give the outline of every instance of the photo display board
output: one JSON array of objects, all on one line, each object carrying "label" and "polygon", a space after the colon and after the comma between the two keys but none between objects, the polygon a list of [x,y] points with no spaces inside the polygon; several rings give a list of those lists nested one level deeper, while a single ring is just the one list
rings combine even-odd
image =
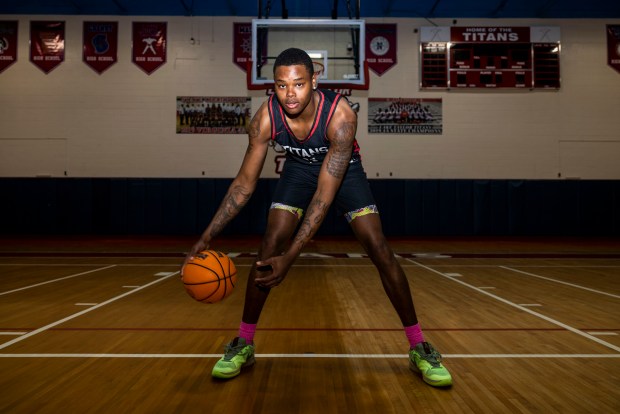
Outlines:
[{"label": "photo display board", "polygon": [[560,31],[559,27],[538,26],[536,27],[422,27],[420,33],[420,89],[518,88],[527,89],[560,89]]}]

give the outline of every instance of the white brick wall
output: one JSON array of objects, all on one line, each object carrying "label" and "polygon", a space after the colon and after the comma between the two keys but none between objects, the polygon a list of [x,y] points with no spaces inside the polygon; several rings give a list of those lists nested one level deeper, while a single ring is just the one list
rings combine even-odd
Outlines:
[{"label": "white brick wall", "polygon": [[[61,16],[0,16],[0,20],[19,20],[18,62],[0,74],[0,177],[46,175],[84,177],[203,177],[231,177],[236,174],[248,141],[244,135],[184,135],[175,133],[176,96],[251,96],[254,110],[265,100],[264,91],[247,91],[244,72],[232,63],[232,22],[251,22],[251,17],[191,17]],[[574,178],[620,179],[620,75],[606,64],[606,25],[620,22],[593,20],[460,20],[459,25],[519,26],[536,25],[560,26],[562,36],[561,91],[419,91],[418,35],[413,30],[429,23],[420,19],[368,19],[369,23],[398,23],[398,64],[380,78],[371,72],[370,91],[354,91],[351,100],[361,104],[358,137],[369,178],[394,178],[494,178],[553,179],[559,176]],[[384,135],[367,133],[367,97],[443,98],[443,135]],[[100,76],[82,62],[82,24],[83,20],[111,20],[119,22],[119,61]],[[47,75],[29,62],[29,24],[30,20],[66,20],[66,61]],[[168,42],[167,63],[149,76],[130,61],[131,22],[140,21],[168,21]],[[274,153],[270,152],[264,171],[264,177],[275,177]],[[450,26],[450,21],[436,21],[440,25]],[[192,36],[198,41],[193,46],[189,40]]]}]

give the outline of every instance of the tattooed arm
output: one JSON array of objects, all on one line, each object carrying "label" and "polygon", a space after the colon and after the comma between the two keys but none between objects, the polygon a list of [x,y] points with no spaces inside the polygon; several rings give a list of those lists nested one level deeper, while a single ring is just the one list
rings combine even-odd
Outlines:
[{"label": "tattooed arm", "polygon": [[239,171],[229,188],[214,216],[200,238],[194,245],[186,257],[183,266],[197,253],[208,248],[209,244],[241,210],[247,203],[254,191],[265,161],[268,149],[268,144],[270,140],[270,122],[266,102],[259,109],[253,118],[248,129],[249,140],[245,155]]}]

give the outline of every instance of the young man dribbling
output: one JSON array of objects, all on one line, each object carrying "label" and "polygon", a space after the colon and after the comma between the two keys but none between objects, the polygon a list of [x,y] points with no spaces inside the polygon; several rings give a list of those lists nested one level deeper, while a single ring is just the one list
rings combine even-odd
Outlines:
[{"label": "young man dribbling", "polygon": [[248,280],[243,313],[238,336],[226,346],[225,355],[213,366],[213,377],[228,379],[237,376],[243,367],[253,365],[255,348],[253,340],[260,314],[271,290],[280,285],[303,248],[319,228],[332,204],[346,217],[355,235],[379,272],[383,286],[402,323],[409,343],[410,369],[421,373],[425,382],[434,386],[448,386],[452,384],[451,375],[441,363],[441,355],[426,341],[418,323],[408,282],[384,236],[377,208],[364,172],[356,139],[357,116],[340,94],[318,89],[311,59],[304,50],[290,48],[280,53],[274,64],[274,94],[258,109],[249,126],[249,143],[240,169],[212,220],[186,257],[184,264],[201,251],[207,249],[210,243],[247,203],[255,189],[267,155],[269,143],[273,140],[286,150],[286,160],[269,212],[267,226],[258,254],[258,260],[251,268]]}]

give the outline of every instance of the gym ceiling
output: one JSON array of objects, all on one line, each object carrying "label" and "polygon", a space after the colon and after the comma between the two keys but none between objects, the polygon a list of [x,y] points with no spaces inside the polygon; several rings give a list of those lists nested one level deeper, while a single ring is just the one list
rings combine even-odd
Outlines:
[{"label": "gym ceiling", "polygon": [[147,0],[0,0],[0,14],[41,15],[106,15],[149,16],[248,16],[258,18],[419,18],[431,20],[435,18],[464,18],[505,19],[509,18],[542,19],[609,19],[620,18],[620,0]]}]

